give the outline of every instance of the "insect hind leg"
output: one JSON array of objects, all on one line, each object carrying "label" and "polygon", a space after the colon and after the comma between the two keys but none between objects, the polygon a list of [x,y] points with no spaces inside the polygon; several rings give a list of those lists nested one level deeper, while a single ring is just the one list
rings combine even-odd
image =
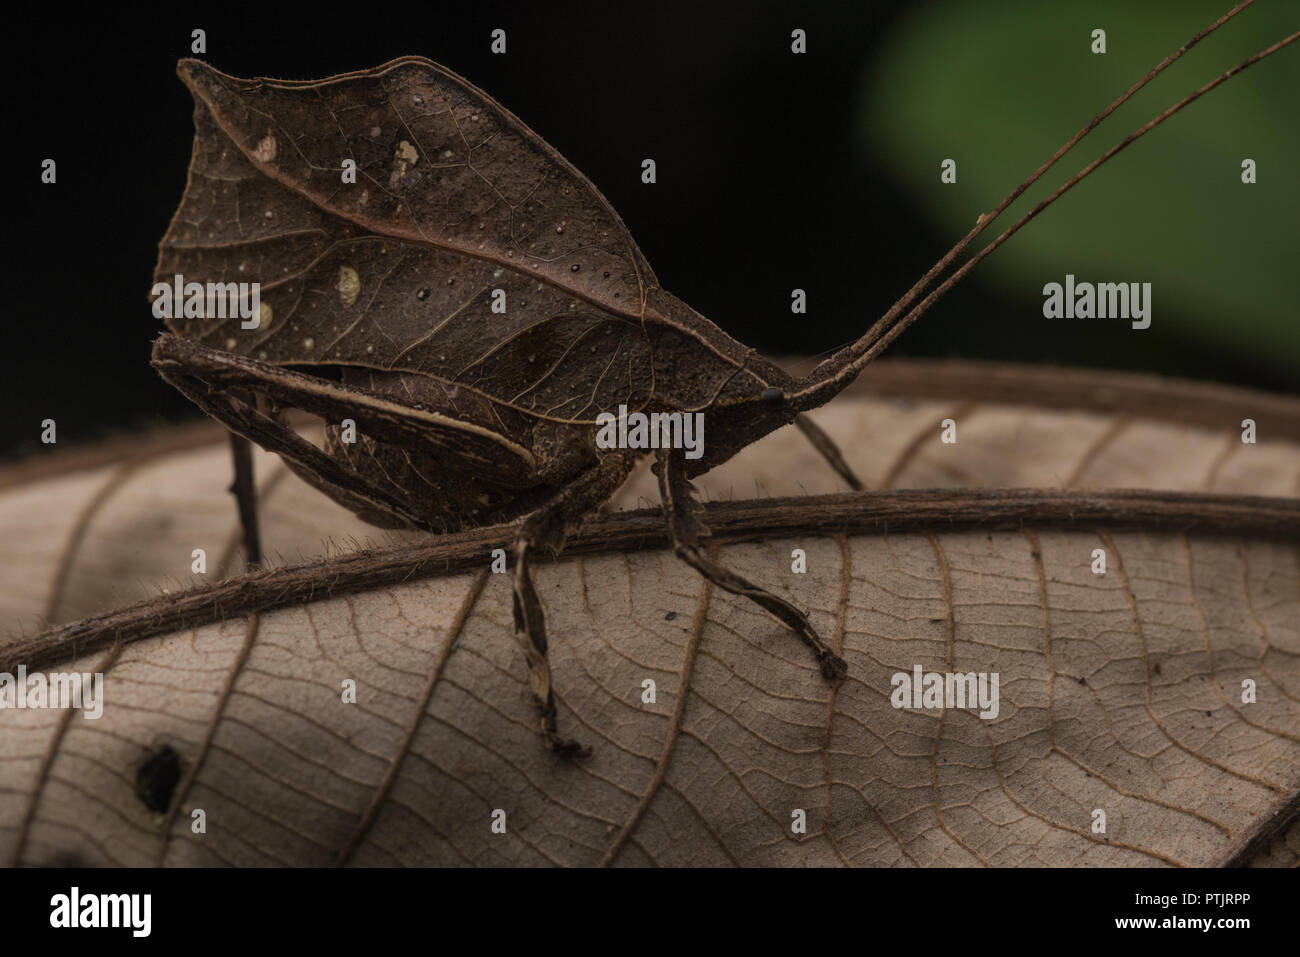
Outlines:
[{"label": "insect hind leg", "polygon": [[254,382],[231,382],[215,376],[203,360],[211,355],[222,359],[223,354],[175,336],[164,335],[155,341],[152,364],[164,380],[184,394],[200,408],[239,436],[278,454],[294,473],[357,514],[371,512],[388,515],[408,527],[440,532],[383,489],[376,487],[293,431],[279,417],[260,410],[261,401]]},{"label": "insect hind leg", "polygon": [[707,534],[707,528],[699,517],[700,506],[693,496],[693,489],[687,477],[682,449],[659,450],[654,470],[658,478],[662,501],[675,554],[693,567],[710,582],[729,592],[749,598],[796,633],[801,640],[812,649],[824,677],[831,681],[840,678],[847,672],[847,665],[819,636],[805,614],[787,601],[759,587],[705,556],[699,546],[699,540]]}]

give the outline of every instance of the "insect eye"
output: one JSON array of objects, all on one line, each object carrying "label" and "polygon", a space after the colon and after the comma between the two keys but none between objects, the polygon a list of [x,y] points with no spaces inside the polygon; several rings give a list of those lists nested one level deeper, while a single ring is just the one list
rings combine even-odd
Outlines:
[{"label": "insect eye", "polygon": [[782,403],[785,397],[783,391],[777,387],[766,387],[760,395],[760,401],[768,405],[778,405]]}]

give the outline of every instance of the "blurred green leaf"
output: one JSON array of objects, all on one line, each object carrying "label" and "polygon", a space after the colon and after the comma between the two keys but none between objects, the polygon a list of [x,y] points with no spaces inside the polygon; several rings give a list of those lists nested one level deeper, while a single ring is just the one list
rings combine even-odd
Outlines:
[{"label": "blurred green leaf", "polygon": [[[1248,69],[1192,104],[1107,163],[978,267],[988,278],[1023,293],[1072,273],[1080,280],[1153,282],[1153,329],[1173,342],[1194,341],[1278,370],[1300,368],[1300,182],[1300,126],[1297,122],[1300,52],[1299,43]],[[1029,2],[978,4],[949,0],[921,6],[898,27],[864,81],[862,141],[954,241],[1092,117],[1174,50],[1229,9],[1230,2],[1044,4]],[[1109,118],[1018,201],[980,240],[990,239],[1076,171],[1152,117],[1227,69],[1298,29],[1300,4],[1259,0],[1190,51]],[[940,184],[940,162],[951,156],[958,164],[958,184]],[[1241,162],[1249,156],[1258,164],[1256,185],[1241,184]],[[1091,32],[1106,29],[1107,53],[1091,53]]]}]

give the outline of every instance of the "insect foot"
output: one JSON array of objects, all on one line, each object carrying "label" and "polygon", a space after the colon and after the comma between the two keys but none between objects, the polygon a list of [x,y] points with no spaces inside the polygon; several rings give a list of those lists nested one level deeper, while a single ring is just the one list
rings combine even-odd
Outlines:
[{"label": "insect foot", "polygon": [[824,678],[833,682],[847,674],[847,664],[819,636],[805,614],[785,600],[755,585],[704,555],[699,548],[699,540],[708,535],[708,530],[699,517],[701,507],[693,495],[693,487],[686,476],[685,463],[681,450],[660,450],[653,470],[658,478],[662,501],[675,554],[715,585],[729,592],[749,598],[792,630],[813,650]]},{"label": "insect foot", "polygon": [[557,732],[557,711],[551,682],[544,614],[529,571],[529,553],[532,545],[526,524],[515,546],[515,575],[513,599],[514,626],[528,666],[531,691],[540,716],[540,730],[545,746],[554,753],[569,759],[583,758],[590,755],[591,749],[574,740],[560,737]]}]

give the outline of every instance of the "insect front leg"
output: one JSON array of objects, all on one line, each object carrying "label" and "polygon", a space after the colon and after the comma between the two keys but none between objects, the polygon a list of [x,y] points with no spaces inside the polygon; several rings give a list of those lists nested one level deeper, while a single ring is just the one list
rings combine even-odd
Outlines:
[{"label": "insect front leg", "polygon": [[851,489],[861,492],[865,487],[844,457],[834,440],[805,413],[801,413],[795,419],[794,423],[831,468],[842,478]]},{"label": "insect front leg", "polygon": [[552,687],[544,612],[531,575],[531,554],[544,546],[558,552],[568,533],[576,529],[584,517],[594,511],[616,491],[631,470],[635,458],[630,455],[606,455],[598,466],[571,482],[549,502],[527,518],[521,527],[514,546],[515,560],[513,606],[515,630],[528,665],[531,690],[540,715],[540,729],[544,743],[549,750],[570,759],[590,755],[590,748],[557,735],[556,706]]},{"label": "insect front leg", "polygon": [[761,588],[706,557],[699,548],[699,540],[709,532],[698,514],[701,508],[693,495],[693,488],[686,475],[684,454],[681,449],[659,450],[654,470],[658,479],[666,519],[676,555],[693,567],[712,583],[729,592],[749,598],[777,618],[798,635],[814,652],[824,677],[833,681],[847,672],[847,664],[823,642],[804,613],[785,600]]}]

